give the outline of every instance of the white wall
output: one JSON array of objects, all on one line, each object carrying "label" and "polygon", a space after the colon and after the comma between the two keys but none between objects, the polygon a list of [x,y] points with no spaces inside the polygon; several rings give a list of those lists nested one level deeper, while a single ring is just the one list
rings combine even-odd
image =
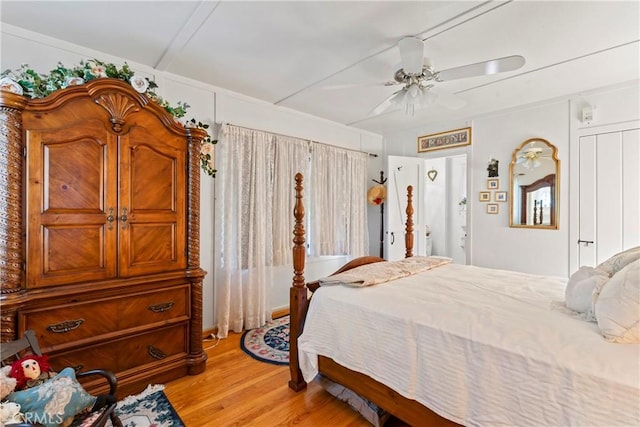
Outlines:
[{"label": "white wall", "polygon": [[[119,58],[12,26],[3,24],[1,36],[1,69],[16,69],[25,64],[38,71],[44,73],[52,69],[60,62],[68,66],[77,65],[80,61],[95,58],[120,65],[126,61],[135,71],[154,79],[159,86],[156,93],[174,105],[179,101],[185,102],[191,106],[184,119],[195,118],[200,121],[212,125],[223,122],[312,140],[346,148],[381,154],[383,148],[381,136],[280,107],[219,88],[143,66],[128,58]],[[214,300],[213,261],[216,248],[214,210],[216,181],[201,173],[201,267],[209,273],[204,279],[203,306],[203,326],[205,330],[214,327]],[[270,304],[273,309],[287,307],[293,272],[291,267],[283,267],[272,270],[273,281],[270,285]],[[306,280],[314,280],[334,272],[345,262],[346,257],[332,257],[322,260],[308,260],[306,272]],[[369,208],[370,228],[373,232],[372,253],[377,254],[379,211]],[[382,164],[381,157],[370,157],[370,179],[378,179]],[[220,170],[225,166],[217,164]]]},{"label": "white wall", "polygon": [[[570,210],[576,185],[571,166],[576,160],[570,157],[580,132],[589,127],[640,119],[640,89],[637,81],[611,88],[604,88],[549,101],[457,121],[431,123],[427,126],[384,134],[386,148],[399,155],[429,157],[437,154],[417,155],[416,142],[418,136],[472,125],[472,145],[467,147],[469,175],[467,198],[469,215],[468,231],[470,248],[468,261],[474,265],[565,277],[576,269],[570,264],[569,256],[577,224],[575,216],[575,206]],[[487,164],[490,157],[499,159],[500,190],[509,190],[509,165],[513,151],[519,144],[532,137],[545,138],[557,147],[560,161],[560,213],[558,230],[515,228],[509,228],[509,202],[499,204],[499,215],[486,214],[486,204],[478,200],[480,191],[486,191]],[[596,106],[594,123],[586,124],[580,122],[581,108],[587,104]],[[461,148],[446,149],[447,155],[455,155]]]}]

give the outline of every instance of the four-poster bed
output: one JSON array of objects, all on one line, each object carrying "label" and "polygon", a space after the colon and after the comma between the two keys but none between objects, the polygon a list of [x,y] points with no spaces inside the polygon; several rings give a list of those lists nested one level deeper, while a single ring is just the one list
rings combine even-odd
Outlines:
[{"label": "four-poster bed", "polygon": [[413,257],[412,188],[408,188],[405,261],[391,262],[371,256],[353,259],[328,279],[305,284],[304,272],[305,256],[304,207],[302,203],[302,175],[297,173],[293,255],[294,275],[290,296],[290,388],[300,392],[318,373],[344,386],[411,425],[631,425],[637,424],[640,419],[639,350],[638,345],[611,344],[603,339],[597,325],[574,316],[557,304],[563,300],[566,281],[555,278],[441,262],[434,268],[374,286],[358,285],[353,282],[332,283],[331,277],[360,274],[361,270],[394,268],[394,263],[417,264],[422,257]]},{"label": "four-poster bed", "polygon": [[[329,358],[320,356],[319,360],[320,370],[325,376],[345,386],[399,418],[413,425],[457,425],[435,413],[414,400],[406,398],[385,385],[367,376],[344,367]],[[320,285],[318,281],[306,284],[304,279],[305,253],[304,207],[302,201],[302,174],[298,173],[295,177],[296,203],[294,209],[295,225],[294,232],[293,260],[294,270],[293,285],[290,290],[290,365],[291,379],[288,386],[297,392],[307,387],[299,367],[297,339],[302,332],[309,303],[308,290],[315,292]],[[413,188],[409,185],[408,190],[406,231],[405,235],[406,257],[413,257]],[[385,261],[381,257],[366,256],[352,260],[333,274],[338,274],[360,266]]]}]

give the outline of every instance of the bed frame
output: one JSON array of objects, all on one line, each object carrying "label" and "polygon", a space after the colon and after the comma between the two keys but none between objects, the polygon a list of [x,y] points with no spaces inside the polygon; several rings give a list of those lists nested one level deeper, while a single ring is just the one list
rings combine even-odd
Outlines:
[{"label": "bed frame", "polygon": [[[458,425],[440,416],[418,402],[407,398],[367,376],[344,367],[327,357],[319,356],[319,372],[333,381],[339,383],[379,406],[406,423],[416,426],[453,426]],[[303,175],[299,173],[295,175],[295,199],[294,214],[295,220],[293,245],[293,265],[294,273],[292,286],[290,290],[290,375],[289,387],[297,392],[307,387],[299,367],[297,339],[302,333],[310,300],[309,291],[314,292],[319,286],[318,282],[305,283],[304,272],[306,250],[305,243],[305,231],[303,223],[305,211],[302,199],[303,183]],[[405,237],[406,257],[413,257],[413,186],[408,186],[407,191],[407,199]],[[362,265],[384,261],[381,257],[365,256],[353,259],[333,274],[336,274]]]}]

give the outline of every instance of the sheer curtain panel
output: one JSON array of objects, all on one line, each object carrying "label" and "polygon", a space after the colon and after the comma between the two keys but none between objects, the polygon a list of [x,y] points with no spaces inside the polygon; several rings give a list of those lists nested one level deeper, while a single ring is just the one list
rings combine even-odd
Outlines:
[{"label": "sheer curtain panel", "polygon": [[308,165],[308,141],[277,136],[269,133],[230,125],[223,125],[220,130],[217,155],[219,163],[224,166],[219,174],[218,196],[215,209],[216,221],[220,221],[219,232],[220,255],[215,261],[216,271],[214,299],[219,337],[225,338],[230,330],[237,332],[262,326],[271,316],[268,298],[269,287],[272,282],[272,266],[282,264],[290,260],[293,195],[293,177],[297,171],[305,172]]},{"label": "sheer curtain panel", "polygon": [[310,194],[308,231],[311,256],[333,255],[348,255],[355,257],[368,255],[368,231],[366,210],[367,172],[368,154],[317,143],[313,143],[311,147],[311,179],[307,181],[307,190]]}]

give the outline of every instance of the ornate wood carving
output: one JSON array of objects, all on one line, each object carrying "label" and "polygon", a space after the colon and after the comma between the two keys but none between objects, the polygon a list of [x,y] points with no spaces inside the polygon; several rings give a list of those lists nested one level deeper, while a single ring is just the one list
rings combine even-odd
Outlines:
[{"label": "ornate wood carving", "polygon": [[132,99],[124,95],[120,94],[109,93],[100,95],[93,101],[104,108],[105,108],[110,115],[110,120],[114,132],[120,133],[127,117],[132,113],[140,111],[139,109]]},{"label": "ornate wood carving", "polygon": [[[43,99],[29,99],[7,92],[0,92],[0,207],[0,313],[2,341],[14,340],[28,328],[36,331],[47,344],[52,365],[109,368],[122,378],[118,394],[132,394],[140,391],[152,379],[167,381],[188,374],[196,374],[205,371],[207,356],[202,347],[202,308],[204,271],[200,268],[199,239],[200,176],[199,159],[200,144],[206,133],[200,129],[186,129],[159,105],[136,91],[126,82],[105,78],[60,90]],[[104,215],[105,230],[82,234],[85,224],[96,225],[96,220],[84,214],[72,219],[88,250],[77,251],[70,259],[56,258],[57,267],[74,276],[49,283],[44,282],[48,273],[38,252],[42,246],[39,240],[25,242],[28,226],[36,229],[43,223],[62,235],[48,241],[56,254],[74,249],[65,247],[71,229],[69,220],[60,218],[77,208],[79,200],[99,200],[97,217]],[[103,237],[116,232],[124,222],[117,205],[128,208],[126,224],[144,224],[144,208],[135,213],[127,203],[135,192],[135,200],[148,210],[171,202],[180,208],[174,220],[177,224],[175,266],[168,266],[154,258],[167,252],[167,240],[149,233],[144,241],[125,229],[119,241]],[[174,181],[176,192],[159,195],[152,191],[143,192],[159,181],[157,176],[127,158],[130,141],[144,141],[148,136],[150,144],[172,159],[180,172]],[[111,156],[78,156],[91,166],[84,171],[72,170],[77,176],[69,177],[65,167],[73,160],[62,154],[42,156],[40,148],[48,145],[55,150],[71,149],[68,144],[55,144],[59,140],[65,141],[69,134],[80,135],[79,142],[100,139]],[[51,181],[73,179],[83,182],[84,173],[95,182],[107,182],[104,191],[91,186],[74,185],[73,194],[58,199],[63,212],[45,216],[34,202]],[[116,259],[120,268],[98,278],[89,278],[82,270],[91,260],[92,253],[103,254],[106,264]],[[109,327],[92,330],[96,319],[109,319],[113,316],[126,318],[125,326],[109,321]],[[138,249],[135,266],[124,256],[132,246]],[[131,348],[147,348],[147,344],[154,346],[151,352],[132,352]],[[25,215],[40,214],[33,223],[26,224]],[[125,166],[132,170],[123,178],[117,172]],[[33,282],[25,274],[25,259],[27,272],[35,272]],[[93,349],[89,357],[84,350],[85,345]],[[132,160],[144,162],[137,154]],[[74,334],[62,333],[75,328]],[[22,148],[27,147],[28,161]],[[131,181],[140,186],[132,189]],[[28,170],[30,181],[24,180]]]},{"label": "ornate wood carving", "polygon": [[413,216],[414,212],[413,203],[413,187],[408,185],[407,190],[407,206],[406,210],[407,218],[406,222],[405,241],[406,250],[405,257],[407,258],[413,256],[414,230]]},{"label": "ornate wood carving", "polygon": [[303,176],[300,172],[295,175],[295,198],[296,200],[293,213],[295,218],[294,234],[293,261],[294,274],[292,287],[290,289],[290,314],[291,318],[290,327],[290,371],[291,379],[288,386],[297,392],[306,387],[306,383],[299,368],[298,358],[297,339],[302,332],[308,306],[307,293],[304,276],[305,258],[305,240],[304,217],[305,212],[302,200],[303,196]]},{"label": "ornate wood carving", "polygon": [[[22,109],[27,105],[23,97],[7,92],[0,92],[0,198],[3,202],[0,206],[0,294],[14,293],[20,290],[23,280],[23,253],[22,220],[23,194],[22,190],[23,180],[23,161],[22,122],[21,117]],[[3,315],[3,330],[6,320]],[[9,340],[16,339],[12,335]]]}]

